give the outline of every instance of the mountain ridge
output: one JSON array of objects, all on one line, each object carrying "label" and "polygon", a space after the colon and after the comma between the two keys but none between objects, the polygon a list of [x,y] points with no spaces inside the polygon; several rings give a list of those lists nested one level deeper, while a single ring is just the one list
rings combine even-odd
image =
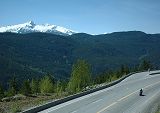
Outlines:
[{"label": "mountain ridge", "polygon": [[38,78],[46,73],[50,73],[54,75],[57,79],[66,79],[70,77],[70,73],[73,63],[78,59],[84,59],[90,63],[92,67],[92,71],[94,76],[105,71],[119,68],[122,64],[127,65],[130,67],[134,67],[137,64],[144,59],[151,61],[156,67],[160,67],[160,53],[159,55],[160,47],[160,34],[149,34],[133,31],[135,32],[128,32],[108,34],[98,35],[89,35],[84,33],[80,33],[66,36],[44,33],[29,33],[25,34],[9,33],[0,33],[0,75],[1,73],[0,80],[4,80],[4,83],[10,78],[14,75],[19,79]]},{"label": "mountain ridge", "polygon": [[0,27],[0,32],[7,32],[18,33],[23,34],[35,32],[50,33],[60,35],[71,35],[77,32],[74,31],[60,26],[48,24],[36,25],[33,21],[29,21],[27,22],[22,24],[12,25],[7,26],[3,27]]}]

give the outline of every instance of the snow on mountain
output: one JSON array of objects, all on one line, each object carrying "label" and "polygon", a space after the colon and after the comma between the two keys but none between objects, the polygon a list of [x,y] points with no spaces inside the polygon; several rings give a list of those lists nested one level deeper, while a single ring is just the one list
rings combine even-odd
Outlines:
[{"label": "snow on mountain", "polygon": [[61,35],[71,35],[75,33],[77,33],[73,31],[65,28],[63,27],[58,26],[54,25],[47,24],[41,25],[37,25],[32,21],[28,21],[30,22],[27,22],[23,24],[13,25],[4,27],[0,27],[0,32],[7,32],[20,33],[24,34],[27,33],[36,32],[51,33]]}]

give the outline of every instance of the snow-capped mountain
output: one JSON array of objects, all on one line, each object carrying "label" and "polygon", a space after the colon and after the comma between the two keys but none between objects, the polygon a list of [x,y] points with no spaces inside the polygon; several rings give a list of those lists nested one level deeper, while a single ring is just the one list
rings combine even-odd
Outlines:
[{"label": "snow-capped mountain", "polygon": [[0,27],[0,32],[8,32],[19,33],[23,34],[28,33],[36,32],[51,33],[61,35],[71,35],[75,33],[77,33],[73,31],[65,28],[63,27],[58,26],[54,25],[46,24],[41,25],[37,25],[32,21],[28,21],[30,22],[27,22],[23,24],[13,25],[4,27]]}]

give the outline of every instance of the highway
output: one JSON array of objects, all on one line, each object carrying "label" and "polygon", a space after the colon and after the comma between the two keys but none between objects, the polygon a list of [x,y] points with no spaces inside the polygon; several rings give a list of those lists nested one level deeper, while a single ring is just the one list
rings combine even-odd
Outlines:
[{"label": "highway", "polygon": [[[148,75],[151,73],[156,72],[160,72],[160,71],[153,71],[149,72],[143,72],[135,74],[127,78],[121,82],[111,87],[92,93],[72,100],[61,104],[50,108],[40,112],[38,113],[142,113],[142,110],[145,109],[146,105],[148,105],[150,101],[154,99],[156,97],[160,97],[160,74],[152,75]],[[139,96],[139,91],[142,87],[143,89],[143,96]]]}]

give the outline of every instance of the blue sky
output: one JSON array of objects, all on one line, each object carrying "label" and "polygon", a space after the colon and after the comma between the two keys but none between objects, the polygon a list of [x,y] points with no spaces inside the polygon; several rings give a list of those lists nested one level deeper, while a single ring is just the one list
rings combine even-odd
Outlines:
[{"label": "blue sky", "polygon": [[134,30],[143,31],[147,33],[160,33],[160,0],[0,0],[1,7],[0,8],[0,26],[12,25],[14,24],[23,23],[31,20],[38,24],[43,24],[47,23],[52,24],[59,25],[76,31],[89,33],[91,34],[95,34],[108,33],[118,31],[127,31]]}]

